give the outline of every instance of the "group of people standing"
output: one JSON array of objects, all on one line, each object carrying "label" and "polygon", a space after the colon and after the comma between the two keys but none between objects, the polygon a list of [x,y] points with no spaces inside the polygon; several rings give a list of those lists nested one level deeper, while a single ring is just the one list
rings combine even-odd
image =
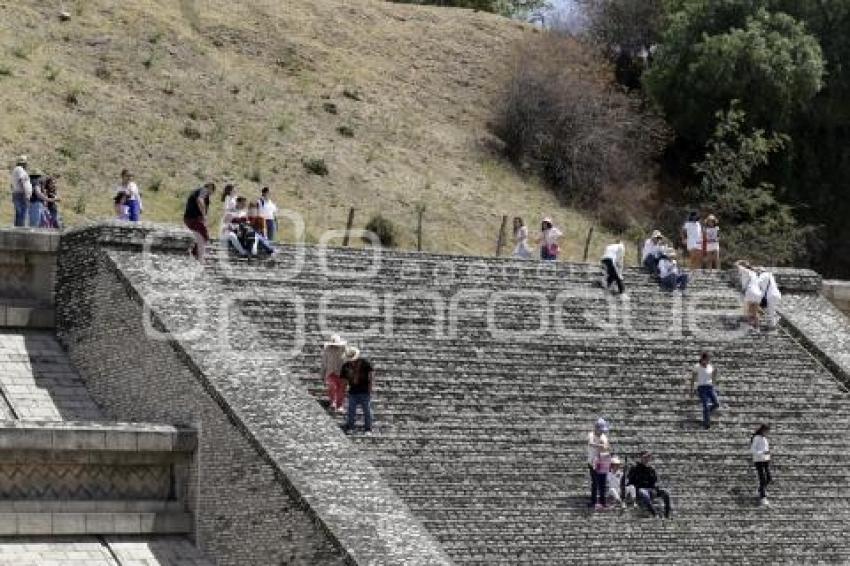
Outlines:
[{"label": "group of people standing", "polygon": [[369,360],[361,355],[359,349],[349,345],[340,335],[333,335],[323,345],[320,374],[326,386],[330,409],[335,412],[347,415],[343,431],[348,432],[353,431],[356,423],[357,409],[360,408],[364,421],[364,433],[372,433],[372,414],[371,399],[373,387],[373,367]]},{"label": "group of people standing", "polygon": [[[563,235],[562,231],[554,225],[551,218],[546,217],[541,220],[541,230],[534,239],[535,243],[538,247],[539,251],[540,259],[547,261],[556,261],[560,253],[560,247],[559,242]],[[533,252],[529,242],[530,235],[529,230],[525,223],[521,217],[515,217],[513,220],[514,247],[513,256],[522,259],[528,259],[533,256]]]},{"label": "group of people standing", "polygon": [[[220,239],[223,245],[243,257],[255,257],[261,252],[272,255],[276,252],[272,244],[277,234],[277,207],[272,200],[269,187],[264,187],[258,199],[249,203],[247,198],[239,195],[235,185],[229,184],[224,187],[221,200],[223,208],[221,223]],[[203,260],[209,240],[209,223],[211,199],[216,190],[216,183],[208,182],[190,193],[187,199],[184,212],[184,223],[194,236],[195,240],[190,252],[197,260]]]},{"label": "group of people standing", "polygon": [[60,229],[61,225],[58,204],[61,200],[58,194],[56,178],[39,174],[30,174],[27,156],[21,155],[16,159],[16,163],[11,173],[11,187],[14,210],[14,227],[21,227],[29,226],[35,228]]}]

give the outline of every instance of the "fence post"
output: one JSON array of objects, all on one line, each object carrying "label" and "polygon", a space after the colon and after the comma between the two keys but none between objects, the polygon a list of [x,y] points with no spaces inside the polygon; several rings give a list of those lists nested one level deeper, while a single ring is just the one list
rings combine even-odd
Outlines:
[{"label": "fence post", "polygon": [[502,248],[504,244],[505,234],[506,227],[508,218],[507,215],[503,215],[497,241],[496,252],[496,257],[499,257],[501,254]]},{"label": "fence post", "polygon": [[355,211],[354,207],[351,207],[349,211],[345,232],[343,242],[343,247],[348,247],[349,243],[351,229],[352,229]]},{"label": "fence post", "polygon": [[585,244],[583,256],[583,261],[587,261],[588,259],[590,243],[594,232],[594,227],[595,226],[591,225],[588,231]]},{"label": "fence post", "polygon": [[422,226],[423,216],[425,209],[425,205],[418,205],[417,208],[418,217],[417,220],[417,251],[422,252]]}]

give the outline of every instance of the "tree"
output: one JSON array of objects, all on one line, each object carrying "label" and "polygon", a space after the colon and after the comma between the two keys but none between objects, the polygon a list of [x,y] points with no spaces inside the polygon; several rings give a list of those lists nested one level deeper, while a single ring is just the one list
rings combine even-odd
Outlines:
[{"label": "tree", "polygon": [[588,20],[588,31],[594,40],[606,47],[618,46],[624,49],[635,50],[643,48],[648,49],[660,40],[664,13],[663,0],[576,0]]},{"label": "tree", "polygon": [[[710,137],[717,110],[727,108],[732,100],[739,100],[750,126],[778,132],[788,128],[821,89],[825,70],[823,56],[817,39],[806,32],[805,26],[787,14],[769,12],[755,2],[734,2],[724,0],[673,0],[682,9],[671,14],[652,67],[644,76],[644,83],[650,95],[662,108],[678,135],[693,143],[702,144]],[[754,13],[745,15],[746,8],[756,8]]]},{"label": "tree", "polygon": [[758,129],[746,132],[746,113],[739,108],[737,101],[733,101],[729,109],[716,114],[716,127],[707,145],[705,159],[693,166],[700,178],[700,184],[688,190],[688,196],[699,203],[702,209],[713,211],[719,218],[723,227],[723,242],[726,257],[733,259],[747,258],[768,265],[782,265],[792,263],[803,249],[809,229],[798,225],[791,208],[778,202],[774,195],[775,187],[767,182],[753,183],[752,179],[757,168],[765,166],[772,155],[783,149],[788,142],[787,136],[780,134],[766,134],[764,130]]}]

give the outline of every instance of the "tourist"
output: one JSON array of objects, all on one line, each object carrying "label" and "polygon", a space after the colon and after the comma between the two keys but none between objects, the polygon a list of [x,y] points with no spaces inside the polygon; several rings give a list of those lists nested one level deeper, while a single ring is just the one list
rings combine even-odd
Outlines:
[{"label": "tourist", "polygon": [[551,218],[547,217],[542,220],[541,227],[541,232],[536,239],[536,243],[540,245],[541,255],[541,259],[547,261],[553,261],[557,260],[560,251],[559,240],[563,234],[552,222]]},{"label": "tourist", "polygon": [[595,474],[596,488],[596,496],[597,502],[594,506],[595,510],[599,511],[607,508],[607,502],[606,498],[608,493],[608,486],[607,479],[611,469],[612,456],[609,451],[602,449],[598,454],[594,461],[593,468],[593,473]]},{"label": "tourist", "polygon": [[677,290],[686,292],[689,281],[689,274],[681,272],[677,262],[677,254],[672,249],[666,249],[660,256],[657,264],[659,279],[659,284],[662,290],[671,292]]},{"label": "tourist", "polygon": [[658,230],[654,230],[649,238],[644,242],[641,261],[643,265],[649,274],[653,275],[657,275],[657,264],[662,251],[663,237],[662,233]]},{"label": "tourist", "polygon": [[700,220],[699,213],[694,211],[690,213],[688,219],[684,224],[681,231],[682,239],[682,243],[687,251],[689,262],[691,269],[700,269],[702,264],[703,229]]},{"label": "tourist", "polygon": [[348,349],[347,342],[338,335],[332,335],[329,341],[324,343],[321,361],[321,377],[326,385],[330,408],[339,413],[344,413],[345,389],[345,384],[342,379],[341,374],[342,365],[353,352]]},{"label": "tourist", "polygon": [[625,293],[625,286],[623,280],[624,266],[625,246],[619,238],[615,243],[606,246],[601,261],[606,273],[604,280],[604,288],[608,291],[613,283],[616,283],[619,295]]},{"label": "tourist", "polygon": [[703,414],[703,428],[710,429],[710,415],[716,410],[720,408],[720,404],[717,397],[714,385],[717,374],[716,368],[711,364],[709,353],[703,352],[698,363],[694,367],[692,371],[692,377],[689,381],[691,385],[690,389],[691,395],[697,394],[701,402]]},{"label": "tourist", "polygon": [[531,250],[528,242],[529,234],[528,229],[521,217],[514,217],[513,222],[513,237],[515,245],[512,256],[516,258],[527,259],[531,257]]},{"label": "tourist", "polygon": [[761,424],[751,438],[751,448],[754,465],[756,469],[759,484],[758,489],[759,504],[763,506],[769,506],[767,495],[767,487],[772,481],[770,469],[770,453],[769,444],[767,436],[771,428],[766,424]]},{"label": "tourist", "polygon": [[28,215],[29,205],[33,190],[27,169],[28,160],[27,156],[23,155],[16,158],[16,164],[11,173],[11,180],[12,194],[14,209],[14,227],[22,227],[26,226]]},{"label": "tourist", "polygon": [[762,296],[759,305],[765,312],[769,328],[774,330],[778,325],[778,320],[777,309],[781,301],[781,293],[775,279],[774,275],[770,272],[761,267],[754,268],[758,279],[758,285]]},{"label": "tourist", "polygon": [[221,198],[221,202],[223,203],[223,210],[225,213],[230,210],[234,209],[236,205],[236,200],[238,196],[237,191],[235,185],[231,184],[226,184],[224,187]]},{"label": "tourist", "polygon": [[44,192],[44,178],[40,175],[32,175],[31,180],[32,193],[29,200],[28,219],[30,228],[40,228],[48,226],[45,216],[46,212],[47,198]]},{"label": "tourist", "polygon": [[657,473],[650,463],[652,459],[652,453],[645,451],[640,454],[639,459],[637,464],[629,470],[627,481],[627,486],[633,486],[639,502],[654,517],[659,516],[654,506],[653,501],[658,498],[662,499],[664,507],[664,516],[669,519],[671,510],[670,499],[669,493],[664,489],[658,487]]},{"label": "tourist", "polygon": [[277,223],[276,219],[277,207],[271,199],[269,187],[264,187],[261,192],[261,196],[259,200],[259,210],[260,216],[264,219],[265,223],[262,233],[269,242],[274,242],[277,235]]},{"label": "tourist", "polygon": [[588,435],[587,462],[591,484],[591,497],[589,507],[604,506],[606,492],[604,484],[607,478],[607,473],[597,473],[596,469],[599,459],[601,453],[610,453],[610,446],[607,435],[609,431],[609,423],[603,418],[599,418],[596,422],[593,430]]},{"label": "tourist", "polygon": [[344,429],[347,433],[355,428],[357,408],[361,407],[364,419],[364,433],[369,434],[372,428],[371,396],[373,385],[373,368],[369,360],[360,356],[357,348],[351,348],[348,353],[349,361],[344,362],[340,370],[342,379],[348,383],[348,401],[347,418]]},{"label": "tourist", "polygon": [[241,225],[247,218],[247,198],[240,196],[235,199],[235,204],[233,208],[224,211],[220,232],[220,241],[222,246],[226,249],[233,249],[241,257],[248,257],[250,251],[253,247],[253,240],[249,242],[244,234],[240,234]]},{"label": "tourist", "polygon": [[608,473],[606,481],[607,487],[607,499],[616,505],[625,508],[627,501],[635,503],[635,493],[634,486],[625,486],[625,477],[623,469],[622,460],[618,457],[614,456],[610,462],[610,470]]},{"label": "tourist", "polygon": [[134,222],[139,222],[143,208],[141,196],[138,186],[134,181],[134,175],[127,169],[121,170],[121,184],[115,190],[116,195],[122,193],[126,194],[125,206],[127,207],[127,220]]},{"label": "tourist", "polygon": [[706,219],[703,233],[704,248],[703,267],[707,269],[720,269],[720,239],[718,222],[716,216],[710,214]]},{"label": "tourist", "polygon": [[260,201],[252,201],[248,204],[247,213],[247,217],[246,219],[251,228],[255,231],[256,234],[266,237],[267,233],[267,224],[266,219],[262,216],[261,211],[262,206]]},{"label": "tourist", "polygon": [[126,221],[129,220],[129,208],[127,204],[129,197],[127,193],[123,192],[119,192],[114,196],[113,201],[116,220]]},{"label": "tourist", "polygon": [[48,177],[45,182],[44,187],[44,192],[46,199],[46,228],[61,229],[61,219],[58,208],[58,203],[62,200],[59,196],[56,182],[54,177]]},{"label": "tourist", "polygon": [[195,242],[189,252],[199,261],[204,259],[209,238],[207,223],[211,195],[215,192],[215,184],[211,182],[207,182],[201,187],[195,190],[188,196],[184,213],[184,223],[192,232],[195,238]]},{"label": "tourist", "polygon": [[744,307],[751,331],[758,331],[759,327],[759,307],[764,297],[764,293],[760,287],[759,282],[759,277],[746,260],[738,260],[735,264],[738,271],[741,289],[743,295]]}]

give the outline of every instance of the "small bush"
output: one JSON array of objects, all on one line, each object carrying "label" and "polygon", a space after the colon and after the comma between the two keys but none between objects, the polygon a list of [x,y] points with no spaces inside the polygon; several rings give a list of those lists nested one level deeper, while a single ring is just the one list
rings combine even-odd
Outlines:
[{"label": "small bush", "polygon": [[54,82],[58,77],[60,73],[60,69],[58,69],[49,64],[44,66],[45,72],[45,78],[50,82]]},{"label": "small bush", "polygon": [[153,65],[155,60],[155,56],[153,52],[151,52],[142,60],[142,64],[145,68],[146,69],[150,69]]},{"label": "small bush", "polygon": [[343,89],[343,96],[350,99],[357,101],[361,101],[362,99],[361,95],[357,91],[349,89],[345,89],[344,91]]},{"label": "small bush", "polygon": [[258,184],[262,182],[262,172],[259,166],[254,166],[251,171],[246,174],[246,178],[251,181]]},{"label": "small bush", "polygon": [[7,77],[12,75],[12,69],[4,65],[0,65],[0,77]]},{"label": "small bush", "polygon": [[[387,247],[395,247],[397,242],[396,227],[391,221],[378,214],[371,218],[366,225],[365,230],[376,235],[382,246]],[[371,241],[366,238],[363,239],[366,241]]]},{"label": "small bush", "polygon": [[193,124],[187,124],[183,127],[182,132],[183,136],[190,140],[195,141],[201,139],[202,135],[200,131]]},{"label": "small bush", "polygon": [[94,73],[97,78],[105,81],[111,79],[112,75],[110,70],[106,66],[102,65],[98,65],[95,69]]},{"label": "small bush", "polygon": [[290,130],[293,125],[295,120],[292,116],[288,114],[282,115],[277,124],[276,129],[282,134],[286,134]]},{"label": "small bush", "polygon": [[344,125],[337,128],[337,132],[342,136],[348,138],[354,138],[354,130],[348,126]]},{"label": "small bush", "polygon": [[64,145],[57,148],[57,153],[64,158],[70,161],[76,160],[77,156],[77,151],[71,146],[66,146]]},{"label": "small bush", "polygon": [[72,210],[79,215],[84,215],[86,211],[87,207],[87,198],[85,192],[80,192],[77,198],[72,206]]},{"label": "small bush", "polygon": [[147,191],[156,193],[160,191],[164,183],[164,181],[160,178],[154,178],[148,185],[146,189]]},{"label": "small bush", "polygon": [[65,97],[65,101],[68,105],[73,106],[79,105],[82,94],[82,90],[80,88],[74,87],[66,93]]},{"label": "small bush", "polygon": [[338,109],[336,104],[330,102],[326,102],[324,103],[323,104],[323,110],[328,113],[334,115],[338,114]]},{"label": "small bush", "polygon": [[14,57],[24,60],[28,60],[30,56],[31,50],[29,46],[19,45],[12,48],[11,52]]},{"label": "small bush", "polygon": [[309,173],[320,176],[325,176],[329,174],[329,170],[323,158],[311,158],[306,160],[302,161],[303,166]]}]

